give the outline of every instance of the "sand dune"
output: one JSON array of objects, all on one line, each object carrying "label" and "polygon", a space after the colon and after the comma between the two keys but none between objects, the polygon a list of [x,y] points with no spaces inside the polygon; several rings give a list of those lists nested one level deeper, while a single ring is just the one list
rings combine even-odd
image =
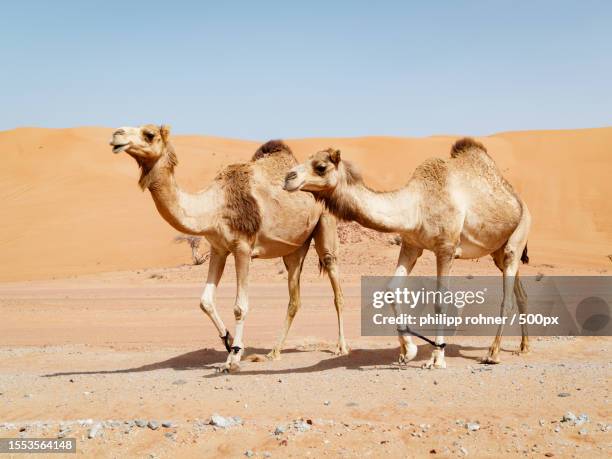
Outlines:
[{"label": "sand dune", "polygon": [[[138,170],[133,160],[125,155],[113,155],[107,143],[112,128],[45,129],[21,128],[0,133],[0,152],[3,164],[0,173],[1,220],[0,225],[0,280],[21,280],[60,277],[86,273],[159,266],[172,266],[189,261],[188,251],[175,245],[172,240],[176,233],[157,213],[148,192],[142,193],[137,186]],[[535,220],[529,243],[530,256],[541,263],[607,269],[612,266],[607,256],[612,253],[612,182],[609,177],[612,148],[612,128],[578,130],[511,132],[480,138],[529,206]],[[343,157],[359,164],[368,183],[377,189],[392,189],[405,183],[418,163],[430,156],[446,157],[455,136],[437,136],[419,139],[384,137],[302,139],[287,141],[300,159],[321,148],[332,146],[342,149]],[[259,143],[200,136],[175,136],[174,141],[180,162],[176,175],[182,187],[194,191],[203,187],[223,165],[248,159]]]}]

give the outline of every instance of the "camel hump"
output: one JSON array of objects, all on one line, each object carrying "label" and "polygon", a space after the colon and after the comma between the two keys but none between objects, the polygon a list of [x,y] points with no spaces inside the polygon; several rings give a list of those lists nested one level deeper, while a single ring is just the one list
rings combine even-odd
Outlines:
[{"label": "camel hump", "polygon": [[456,141],[451,148],[451,157],[454,158],[466,152],[473,150],[480,150],[486,153],[487,151],[484,145],[472,138],[468,137],[465,137]]},{"label": "camel hump", "polygon": [[288,145],[281,140],[270,140],[264,144],[259,147],[252,157],[250,161],[256,161],[270,156],[283,155],[287,155],[294,158],[293,152]]},{"label": "camel hump", "polygon": [[251,236],[255,235],[259,231],[262,221],[261,212],[258,204],[252,193],[253,170],[251,165],[247,163],[229,165],[225,168],[217,175],[216,180],[220,182],[224,191],[224,201],[223,218],[232,230]]}]

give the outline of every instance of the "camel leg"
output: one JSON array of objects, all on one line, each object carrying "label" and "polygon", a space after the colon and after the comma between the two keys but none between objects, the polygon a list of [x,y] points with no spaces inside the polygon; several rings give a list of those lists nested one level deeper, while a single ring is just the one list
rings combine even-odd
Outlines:
[{"label": "camel leg", "polygon": [[203,312],[210,318],[217,329],[220,336],[226,343],[231,343],[231,336],[228,332],[216,309],[215,302],[215,292],[223,273],[228,253],[212,248],[210,257],[208,273],[206,284],[200,302],[200,306]]},{"label": "camel leg", "polygon": [[[437,271],[437,290],[443,292],[449,289],[449,276],[454,258],[455,248],[451,247],[440,250],[436,253]],[[444,348],[435,347],[430,358],[423,366],[423,368],[446,368]],[[440,330],[441,325],[436,334],[435,343],[442,346],[445,342],[444,331]],[[446,313],[447,305],[443,303],[435,303],[435,314],[442,314]]]},{"label": "camel leg", "polygon": [[321,263],[324,269],[328,274],[334,295],[334,303],[337,315],[338,329],[338,343],[335,352],[336,355],[347,355],[350,350],[345,341],[343,319],[342,315],[344,300],[339,278],[339,270],[337,261],[338,247],[338,241],[336,223],[336,218],[325,211],[321,216],[314,233],[315,247]]},{"label": "camel leg", "polygon": [[300,279],[303,263],[310,246],[310,238],[300,249],[284,257],[283,260],[288,272],[289,302],[284,327],[276,345],[267,356],[269,359],[276,360],[280,359],[281,351],[295,316],[300,307]]},{"label": "camel leg", "polygon": [[[493,256],[496,265],[502,269],[503,279],[503,298],[499,313],[500,317],[505,317],[507,311],[514,306],[516,282],[520,282],[517,277],[518,273],[518,268],[523,247],[520,247],[520,251],[516,250],[509,242],[504,247],[496,252]],[[501,339],[504,329],[504,325],[502,322],[497,329],[497,333],[486,357],[482,358],[482,363],[499,363],[499,352],[501,348]],[[527,307],[526,300],[521,307]],[[528,332],[525,326],[523,333]]]},{"label": "camel leg", "polygon": [[[520,314],[527,314],[527,293],[523,287],[518,271],[517,270],[515,281],[514,279],[514,296]],[[529,334],[527,330],[527,323],[521,325],[521,345],[517,351],[514,352],[517,354],[529,354]],[[495,264],[503,274],[504,270],[504,248],[502,248],[491,255]]]},{"label": "camel leg", "polygon": [[[527,295],[520,280],[518,271],[517,270],[514,286],[514,290],[515,300],[518,306],[519,313],[523,314],[527,312]],[[521,327],[522,336],[520,348],[516,353],[519,354],[524,354],[529,353],[529,342],[527,324],[522,324]],[[503,247],[491,255],[496,265],[503,274],[504,268],[505,247]]]},{"label": "camel leg", "polygon": [[[527,304],[527,295],[521,282],[519,277],[519,273],[517,272],[515,281],[514,290],[519,312],[521,314],[526,314],[528,309]],[[526,354],[530,352],[529,340],[527,324],[525,323],[521,325],[521,329],[522,337],[520,347],[518,351],[519,354]]]},{"label": "camel leg", "polygon": [[234,254],[236,271],[237,287],[236,297],[234,306],[235,326],[235,336],[226,363],[219,369],[224,372],[237,371],[240,369],[240,361],[244,352],[243,335],[244,323],[249,310],[248,297],[248,279],[250,263],[250,250],[246,247],[238,247]]},{"label": "camel leg", "polygon": [[[514,295],[518,308],[520,314],[527,314],[527,293],[523,287],[518,271],[517,271],[515,280],[514,281]],[[529,354],[529,334],[527,330],[527,323],[521,325],[521,344],[519,348],[515,353],[518,354]],[[503,248],[492,254],[495,264],[503,274],[504,268],[503,264],[504,262],[504,250]]]},{"label": "camel leg", "polygon": [[[519,310],[522,314],[527,311],[527,298],[521,283],[518,277],[518,272],[521,256],[526,244],[531,222],[531,217],[526,205],[522,203],[523,210],[520,222],[515,230],[510,237],[506,245],[493,254],[493,258],[496,264],[503,274],[503,299],[500,311],[500,316],[503,317],[507,308],[512,307],[516,295],[516,301],[519,306]],[[499,327],[496,335],[486,357],[482,359],[482,363],[499,363],[499,353],[501,346],[501,338],[503,331],[503,322]],[[527,326],[523,325],[522,332],[521,351],[528,351],[529,347],[528,339]]]},{"label": "camel leg", "polygon": [[[389,289],[393,290],[402,283],[402,278],[408,276],[414,267],[418,259],[422,253],[422,249],[410,246],[405,243],[402,243],[394,276],[394,280],[389,284]],[[413,342],[411,336],[404,332],[398,326],[398,337],[400,348],[399,363],[404,364],[410,361],[416,357],[418,348]],[[391,303],[395,316],[399,316],[395,303]]]}]

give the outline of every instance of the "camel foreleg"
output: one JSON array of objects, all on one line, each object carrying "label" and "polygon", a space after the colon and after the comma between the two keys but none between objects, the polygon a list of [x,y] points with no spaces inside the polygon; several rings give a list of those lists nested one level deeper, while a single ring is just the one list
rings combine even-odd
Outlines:
[{"label": "camel foreleg", "polygon": [[249,250],[240,248],[234,252],[236,272],[237,286],[236,298],[234,306],[235,326],[235,336],[226,363],[218,369],[224,372],[240,371],[240,361],[244,352],[243,334],[245,321],[249,309],[248,298],[248,279],[251,255]]},{"label": "camel foreleg", "polygon": [[205,314],[209,317],[215,326],[221,338],[227,346],[231,344],[231,336],[226,328],[217,311],[215,304],[215,293],[223,273],[228,253],[217,250],[212,247],[210,257],[208,273],[206,284],[200,300],[200,307]]}]

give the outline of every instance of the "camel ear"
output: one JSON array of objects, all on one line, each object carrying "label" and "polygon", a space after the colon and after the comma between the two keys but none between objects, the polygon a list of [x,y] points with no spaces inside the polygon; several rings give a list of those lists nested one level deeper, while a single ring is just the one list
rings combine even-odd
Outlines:
[{"label": "camel ear", "polygon": [[333,149],[330,153],[330,160],[333,164],[337,166],[339,163],[341,159],[341,154],[340,150]]},{"label": "camel ear", "polygon": [[160,134],[164,142],[167,142],[169,138],[171,127],[168,125],[161,125],[160,128]]}]

